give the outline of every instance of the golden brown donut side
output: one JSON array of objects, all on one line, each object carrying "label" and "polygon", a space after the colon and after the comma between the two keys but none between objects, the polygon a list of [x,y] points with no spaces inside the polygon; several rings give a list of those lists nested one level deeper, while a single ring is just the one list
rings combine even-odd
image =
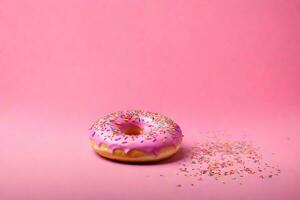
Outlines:
[{"label": "golden brown donut side", "polygon": [[127,153],[120,149],[117,149],[111,153],[112,151],[106,144],[102,144],[98,146],[93,140],[89,140],[92,147],[97,153],[103,157],[114,160],[126,162],[151,162],[163,160],[168,158],[172,156],[179,150],[180,146],[180,145],[175,146],[173,145],[162,148],[160,150],[159,154],[157,155],[139,150],[135,149],[130,151]]}]

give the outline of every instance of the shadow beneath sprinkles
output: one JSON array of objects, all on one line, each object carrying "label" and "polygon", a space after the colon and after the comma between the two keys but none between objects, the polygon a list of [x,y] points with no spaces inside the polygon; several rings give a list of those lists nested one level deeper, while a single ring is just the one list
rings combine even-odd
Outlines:
[{"label": "shadow beneath sprinkles", "polygon": [[100,156],[99,154],[94,151],[94,154],[98,157],[105,161],[114,163],[124,165],[146,166],[153,165],[161,165],[174,163],[178,162],[182,160],[187,157],[189,150],[190,152],[190,148],[183,146],[182,146],[175,155],[171,156],[171,157],[166,159],[166,160],[157,161],[140,163],[138,162],[128,162],[113,160]]}]

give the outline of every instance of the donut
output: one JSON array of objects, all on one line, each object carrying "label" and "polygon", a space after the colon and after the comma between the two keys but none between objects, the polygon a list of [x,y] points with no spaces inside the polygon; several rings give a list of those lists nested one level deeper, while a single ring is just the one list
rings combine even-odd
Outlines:
[{"label": "donut", "polygon": [[101,156],[112,160],[124,162],[148,162],[159,161],[171,157],[179,150],[183,136],[182,132],[179,126],[169,118],[157,113],[139,110],[126,110],[111,113],[100,118],[93,124],[89,130],[89,138],[91,147]]}]

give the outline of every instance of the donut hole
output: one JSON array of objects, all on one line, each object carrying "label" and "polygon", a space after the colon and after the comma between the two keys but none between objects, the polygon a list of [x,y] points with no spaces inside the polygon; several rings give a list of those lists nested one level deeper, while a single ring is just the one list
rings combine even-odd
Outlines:
[{"label": "donut hole", "polygon": [[139,135],[143,133],[143,129],[136,125],[132,123],[125,123],[118,125],[120,129],[124,134],[129,135]]}]

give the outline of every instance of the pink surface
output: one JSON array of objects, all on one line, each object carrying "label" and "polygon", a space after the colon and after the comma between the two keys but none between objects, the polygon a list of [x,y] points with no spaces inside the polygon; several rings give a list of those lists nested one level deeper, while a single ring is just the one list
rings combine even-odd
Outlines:
[{"label": "pink surface", "polygon": [[[300,163],[299,159],[300,101],[300,2],[291,0],[201,1],[94,1],[74,1],[36,0],[26,1],[0,0],[0,167],[0,199],[8,200],[25,199],[192,199],[299,199]],[[244,133],[266,153],[275,152],[274,157],[267,157],[279,165],[283,172],[280,176],[268,181],[248,180],[242,186],[232,183],[224,185],[211,181],[205,181],[193,187],[188,187],[189,181],[173,175],[179,161],[185,155],[181,152],[173,160],[157,165],[127,165],[110,162],[99,157],[88,146],[87,130],[97,117],[112,111],[133,108],[144,109],[164,114],[174,119],[181,127],[184,134],[184,147],[188,148],[201,137],[201,132],[225,131],[238,137]],[[181,189],[175,186],[182,183]]]}]

